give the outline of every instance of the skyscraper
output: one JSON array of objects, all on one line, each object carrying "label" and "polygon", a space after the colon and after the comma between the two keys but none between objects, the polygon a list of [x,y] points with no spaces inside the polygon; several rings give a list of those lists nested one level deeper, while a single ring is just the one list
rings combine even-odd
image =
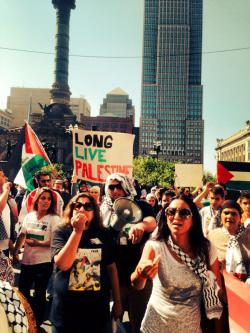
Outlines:
[{"label": "skyscraper", "polygon": [[109,92],[103,100],[103,104],[100,107],[100,116],[109,116],[125,118],[132,117],[134,122],[134,114],[135,112],[133,104],[131,99],[129,99],[129,95],[122,89],[118,87]]},{"label": "skyscraper", "polygon": [[203,0],[145,0],[144,11],[144,30],[141,113],[140,124],[140,153],[149,155],[154,147],[161,147],[159,157],[171,161],[180,161],[184,163],[203,163],[203,146],[204,126],[202,118],[202,95],[203,89],[201,83],[202,29],[202,18]]}]

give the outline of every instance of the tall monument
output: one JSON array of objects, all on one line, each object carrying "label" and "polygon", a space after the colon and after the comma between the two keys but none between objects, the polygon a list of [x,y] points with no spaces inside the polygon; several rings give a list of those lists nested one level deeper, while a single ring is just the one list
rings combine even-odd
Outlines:
[{"label": "tall monument", "polygon": [[71,92],[68,83],[68,75],[69,53],[69,29],[70,13],[71,9],[75,9],[75,0],[52,0],[52,4],[56,10],[56,33],[55,37],[56,41],[55,46],[55,61],[54,78],[54,82],[50,91],[51,95],[51,103],[47,106],[44,107],[44,120],[50,119],[51,120],[67,120],[64,118],[69,118],[67,124],[70,120],[71,123],[75,121],[75,117],[72,112],[69,106]]}]

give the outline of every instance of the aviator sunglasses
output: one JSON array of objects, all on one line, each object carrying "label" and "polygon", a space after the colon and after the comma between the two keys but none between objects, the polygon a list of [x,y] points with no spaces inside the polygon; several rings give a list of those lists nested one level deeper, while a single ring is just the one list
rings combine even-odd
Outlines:
[{"label": "aviator sunglasses", "polygon": [[74,209],[79,210],[83,207],[85,211],[93,211],[94,209],[94,207],[92,203],[88,202],[84,203],[80,202],[75,202],[72,204],[73,208]]},{"label": "aviator sunglasses", "polygon": [[192,212],[189,209],[185,208],[181,208],[181,209],[169,207],[165,210],[166,216],[169,216],[174,217],[178,211],[178,213],[179,217],[183,219],[185,219],[191,216],[192,216]]},{"label": "aviator sunglasses", "polygon": [[115,188],[118,190],[124,189],[123,188],[121,184],[111,184],[108,186],[109,190],[115,190]]}]

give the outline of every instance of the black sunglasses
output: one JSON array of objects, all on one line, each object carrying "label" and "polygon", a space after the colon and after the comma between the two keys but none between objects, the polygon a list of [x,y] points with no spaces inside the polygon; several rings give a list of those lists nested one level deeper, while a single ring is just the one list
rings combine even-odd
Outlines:
[{"label": "black sunglasses", "polygon": [[234,217],[238,215],[240,213],[228,211],[223,211],[223,214],[227,216],[228,215],[232,215]]},{"label": "black sunglasses", "polygon": [[192,216],[192,212],[189,209],[185,208],[181,208],[181,209],[169,207],[165,210],[166,216],[172,216],[172,217],[176,215],[177,211],[179,216],[179,217],[184,219],[189,217]]},{"label": "black sunglasses", "polygon": [[85,211],[93,211],[94,209],[94,207],[92,203],[88,202],[84,203],[78,202],[74,202],[73,204],[72,202],[73,209],[79,210],[83,207]]},{"label": "black sunglasses", "polygon": [[124,189],[123,188],[121,184],[112,184],[108,186],[109,190],[114,190],[116,188],[118,190]]}]

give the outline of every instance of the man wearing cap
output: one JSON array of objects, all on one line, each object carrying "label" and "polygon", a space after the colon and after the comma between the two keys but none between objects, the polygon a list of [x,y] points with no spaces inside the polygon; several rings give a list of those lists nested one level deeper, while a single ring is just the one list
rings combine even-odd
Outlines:
[{"label": "man wearing cap", "polygon": [[115,200],[124,197],[132,200],[141,208],[143,217],[141,221],[131,226],[128,235],[124,235],[124,233],[117,233],[115,240],[117,244],[117,257],[116,261],[118,272],[120,285],[122,306],[125,311],[128,311],[131,328],[131,333],[139,333],[141,324],[151,292],[152,286],[151,280],[147,282],[145,289],[138,291],[132,288],[130,280],[130,276],[139,262],[143,247],[150,234],[156,227],[156,222],[152,208],[148,203],[134,199],[137,193],[129,178],[125,175],[120,173],[115,173],[107,177],[105,185],[105,195],[101,207],[100,207],[105,227],[109,227],[112,214],[113,214],[113,205]]}]

